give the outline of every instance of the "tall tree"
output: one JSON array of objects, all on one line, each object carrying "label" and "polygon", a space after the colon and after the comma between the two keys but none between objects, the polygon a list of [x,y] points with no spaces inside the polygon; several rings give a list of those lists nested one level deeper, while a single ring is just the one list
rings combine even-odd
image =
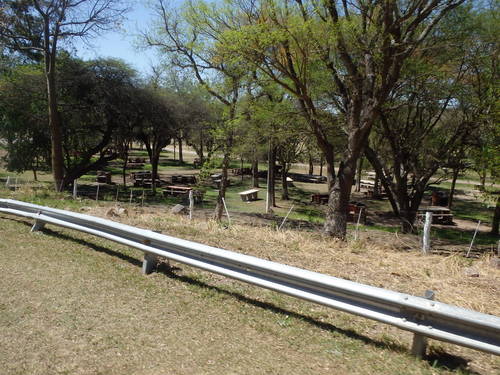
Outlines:
[{"label": "tall tree", "polygon": [[[374,123],[389,94],[398,81],[401,69],[406,59],[412,55],[446,13],[458,6],[464,0],[414,0],[402,2],[396,1],[322,1],[264,0],[248,2],[241,0],[234,0],[214,14],[224,13],[225,17],[213,17],[212,22],[216,24],[224,18],[226,33],[217,36],[219,44],[226,53],[224,57],[234,59],[238,57],[254,64],[256,68],[284,87],[288,92],[296,97],[325,158],[330,189],[330,196],[324,230],[329,235],[345,239],[347,211],[357,161],[365,146]],[[338,114],[336,121],[341,121],[347,137],[347,144],[340,150],[342,154],[337,174],[334,169],[335,148],[329,133],[332,124],[323,122],[318,114],[323,107]],[[198,7],[202,10],[211,6],[206,4]],[[230,25],[227,14],[232,15]]]},{"label": "tall tree", "polygon": [[56,62],[60,43],[68,42],[75,37],[88,39],[102,31],[110,28],[119,21],[125,10],[118,0],[17,0],[3,1],[0,23],[0,36],[9,49],[21,51],[37,51],[43,56],[48,105],[48,115],[51,138],[51,162],[56,190],[62,189],[64,184],[64,154],[62,145],[63,131],[58,104]]},{"label": "tall tree", "polygon": [[241,65],[214,58],[214,47],[216,40],[204,17],[197,14],[194,8],[189,6],[185,9],[182,17],[168,9],[164,0],[157,0],[156,10],[161,26],[159,30],[145,34],[144,38],[147,45],[160,48],[167,56],[171,64],[183,69],[188,69],[193,73],[200,85],[204,87],[210,95],[222,104],[224,108],[224,121],[220,121],[218,126],[213,133],[214,138],[219,145],[223,155],[222,168],[222,176],[214,216],[215,220],[221,220],[223,212],[223,203],[228,182],[228,171],[234,139],[234,128],[240,94],[242,77],[247,73]]}]

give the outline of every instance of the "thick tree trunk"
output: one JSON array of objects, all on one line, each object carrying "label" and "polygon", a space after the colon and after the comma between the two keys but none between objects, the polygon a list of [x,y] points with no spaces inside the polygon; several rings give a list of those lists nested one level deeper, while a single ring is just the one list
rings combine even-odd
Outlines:
[{"label": "thick tree trunk", "polygon": [[56,191],[62,191],[64,187],[64,161],[62,144],[63,140],[60,119],[57,101],[57,92],[55,76],[55,64],[49,64],[51,65],[46,74],[47,82],[49,124],[51,135],[51,162],[54,181]]},{"label": "thick tree trunk", "polygon": [[287,179],[288,173],[287,167],[287,163],[285,162],[286,163],[282,163],[282,199],[285,200],[289,200],[289,196]]},{"label": "thick tree trunk", "polygon": [[449,195],[448,204],[448,208],[451,209],[452,207],[455,189],[456,183],[458,176],[459,172],[459,168],[454,168],[453,171],[453,175],[452,182]]},{"label": "thick tree trunk", "polygon": [[255,156],[252,162],[252,183],[253,187],[258,188],[259,186],[259,177],[258,164],[258,160]]},{"label": "thick tree trunk", "polygon": [[320,168],[319,175],[322,176],[323,176],[324,159],[324,157],[321,157],[320,160]]},{"label": "thick tree trunk", "polygon": [[350,199],[351,191],[356,169],[356,159],[351,159],[349,163],[340,162],[339,171],[333,187],[330,192],[324,227],[324,231],[327,235],[344,240],[346,239],[347,216],[348,205]]},{"label": "thick tree trunk", "polygon": [[309,166],[308,173],[310,175],[314,174],[314,167],[312,155],[309,152],[309,158],[308,162]]},{"label": "thick tree trunk", "polygon": [[181,164],[184,163],[183,156],[183,145],[182,138],[179,137],[178,140],[178,147],[179,161]]},{"label": "thick tree trunk", "polygon": [[496,203],[496,205],[493,218],[491,231],[490,233],[494,235],[498,235],[499,233],[500,213],[500,194],[497,198]]}]

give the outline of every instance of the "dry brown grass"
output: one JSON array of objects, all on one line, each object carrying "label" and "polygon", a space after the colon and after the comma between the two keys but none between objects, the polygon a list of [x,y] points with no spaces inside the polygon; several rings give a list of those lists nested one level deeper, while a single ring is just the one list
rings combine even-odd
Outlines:
[{"label": "dry brown grass", "polygon": [[[1,252],[0,311],[0,366],[2,374],[194,374],[320,374],[434,374],[467,373],[496,374],[500,369],[498,357],[447,344],[431,342],[438,362],[417,361],[408,354],[411,334],[390,327],[180,265],[173,273],[164,266],[160,272],[144,278],[139,272],[141,253],[100,239],[52,227],[40,234],[29,234],[29,227],[16,220],[0,219]],[[416,251],[401,250],[404,246],[393,234],[365,233],[361,240],[344,244],[310,232],[289,231],[277,232],[271,228],[236,225],[226,228],[210,221],[191,221],[156,210],[136,209],[119,221],[183,238],[384,288],[420,295],[427,289],[434,289],[438,300],[500,316],[498,303],[500,271],[489,267],[487,258],[469,260],[459,256],[422,256]],[[108,206],[90,207],[86,213],[104,217]],[[465,269],[471,266],[479,272],[479,277],[465,277]]]}]

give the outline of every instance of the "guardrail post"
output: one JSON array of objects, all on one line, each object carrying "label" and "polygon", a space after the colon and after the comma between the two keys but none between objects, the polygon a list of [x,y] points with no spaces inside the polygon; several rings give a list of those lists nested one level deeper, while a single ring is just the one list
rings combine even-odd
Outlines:
[{"label": "guardrail post", "polygon": [[158,258],[156,255],[148,253],[144,253],[144,258],[142,268],[142,273],[147,275],[148,274],[152,273],[153,271],[157,266],[158,262]]},{"label": "guardrail post", "polygon": [[34,224],[31,229],[31,232],[39,231],[40,230],[44,227],[46,223],[43,221],[36,219]]},{"label": "guardrail post", "polygon": [[[427,347],[428,340],[426,336],[421,335],[415,333],[413,338],[412,349],[411,348],[412,355],[416,356],[418,358],[422,358],[425,356]],[[426,290],[423,297],[429,300],[434,300],[435,296],[435,293],[431,290]]]}]

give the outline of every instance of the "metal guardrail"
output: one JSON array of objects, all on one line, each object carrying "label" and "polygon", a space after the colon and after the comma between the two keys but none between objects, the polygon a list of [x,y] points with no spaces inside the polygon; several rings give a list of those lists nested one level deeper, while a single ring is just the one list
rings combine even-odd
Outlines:
[{"label": "metal guardrail", "polygon": [[500,356],[500,318],[424,298],[370,286],[257,258],[188,241],[92,216],[6,199],[0,199],[0,212],[34,219],[35,223],[32,230],[38,230],[47,223],[91,234],[142,250],[144,254],[143,273],[150,273],[158,258],[162,257],[242,281],[363,317],[391,325],[415,333],[412,352],[420,356],[425,353],[425,341],[427,337],[495,354]]}]

